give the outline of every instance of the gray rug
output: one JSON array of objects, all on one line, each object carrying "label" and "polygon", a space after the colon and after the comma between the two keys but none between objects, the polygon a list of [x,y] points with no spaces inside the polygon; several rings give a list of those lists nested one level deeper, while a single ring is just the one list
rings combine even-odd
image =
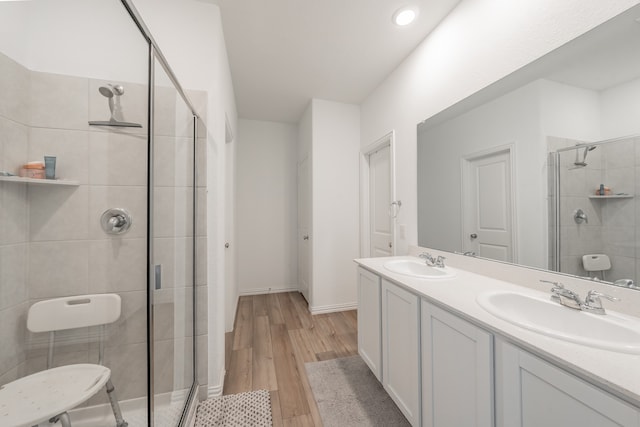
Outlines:
[{"label": "gray rug", "polygon": [[198,406],[194,427],[232,426],[235,427],[272,427],[272,416],[269,391],[264,390],[248,392],[211,398],[201,402]]},{"label": "gray rug", "polygon": [[391,399],[360,356],[341,358],[318,362],[306,363],[305,366],[311,388],[318,406],[319,412],[325,427],[370,426],[411,426]]}]

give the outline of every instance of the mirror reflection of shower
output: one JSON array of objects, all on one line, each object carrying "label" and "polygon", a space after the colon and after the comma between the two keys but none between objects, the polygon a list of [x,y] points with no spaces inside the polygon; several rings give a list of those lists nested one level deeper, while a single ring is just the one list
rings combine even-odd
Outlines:
[{"label": "mirror reflection of shower", "polygon": [[107,97],[110,114],[110,119],[107,121],[89,121],[89,125],[109,126],[128,127],[141,127],[143,126],[137,123],[126,122],[122,117],[122,109],[120,97],[125,93],[123,85],[116,85],[109,83],[99,87],[98,91],[102,96]]},{"label": "mirror reflection of shower", "polygon": [[547,141],[552,153],[550,157],[553,183],[550,207],[550,224],[552,229],[551,256],[551,269],[595,280],[607,280],[619,286],[636,288],[640,274],[640,247],[636,236],[640,237],[640,226],[636,225],[636,204],[635,197],[637,176],[640,171],[640,135],[633,135],[596,142],[557,137],[548,137]]},{"label": "mirror reflection of shower", "polygon": [[[577,167],[583,167],[587,166],[586,159],[589,152],[597,148],[597,146],[595,145],[576,144],[576,156],[574,164]],[[584,150],[582,152],[582,157],[580,160],[579,157],[580,148],[584,146]]]}]

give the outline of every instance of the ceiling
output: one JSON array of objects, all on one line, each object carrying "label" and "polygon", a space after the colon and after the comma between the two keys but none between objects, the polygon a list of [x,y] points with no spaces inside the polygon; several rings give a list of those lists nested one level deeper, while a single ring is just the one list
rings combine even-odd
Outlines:
[{"label": "ceiling", "polygon": [[[461,0],[208,0],[220,6],[239,118],[297,123],[312,97],[358,105],[393,71]],[[406,27],[398,27],[392,21],[393,12],[404,6],[417,6],[420,12],[415,22]]]}]

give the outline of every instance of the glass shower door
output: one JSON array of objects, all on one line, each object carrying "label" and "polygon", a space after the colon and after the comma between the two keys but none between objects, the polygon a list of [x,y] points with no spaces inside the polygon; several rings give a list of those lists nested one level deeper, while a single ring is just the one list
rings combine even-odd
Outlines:
[{"label": "glass shower door", "polygon": [[152,149],[151,248],[150,268],[151,272],[150,294],[151,310],[150,353],[153,369],[150,380],[151,409],[154,426],[178,426],[194,382],[194,227],[194,116],[159,61],[154,59],[152,106],[153,132],[151,145]]}]

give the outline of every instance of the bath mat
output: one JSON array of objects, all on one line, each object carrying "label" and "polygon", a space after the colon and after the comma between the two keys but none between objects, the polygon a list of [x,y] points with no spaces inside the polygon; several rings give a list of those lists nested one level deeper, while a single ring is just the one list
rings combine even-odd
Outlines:
[{"label": "bath mat", "polygon": [[197,410],[195,423],[195,427],[231,426],[236,427],[272,427],[272,416],[269,391],[264,390],[254,391],[217,397],[208,399],[200,403]]},{"label": "bath mat", "polygon": [[324,427],[386,426],[410,426],[410,424],[386,392],[365,363],[359,356],[354,356],[304,364],[308,378]]}]

